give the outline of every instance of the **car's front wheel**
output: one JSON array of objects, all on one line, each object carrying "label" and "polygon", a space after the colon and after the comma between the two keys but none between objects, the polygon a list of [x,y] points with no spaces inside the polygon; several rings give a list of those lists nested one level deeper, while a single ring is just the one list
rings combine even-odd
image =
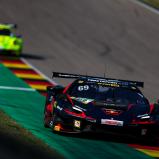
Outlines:
[{"label": "car's front wheel", "polygon": [[45,128],[49,128],[50,126],[51,118],[50,114],[49,116],[47,112],[45,112],[44,117],[44,126]]},{"label": "car's front wheel", "polygon": [[150,144],[150,143],[154,145],[159,145],[159,138],[158,133],[157,133],[151,129],[148,129],[146,134],[145,135],[141,135],[140,138],[142,141]]},{"label": "car's front wheel", "polygon": [[58,132],[62,130],[63,129],[62,126],[62,121],[60,117],[56,114],[54,113],[52,117],[52,119],[50,123],[50,127],[51,127],[53,132]]},{"label": "car's front wheel", "polygon": [[50,127],[50,123],[52,119],[52,110],[51,112],[52,106],[49,104],[45,106],[44,115],[44,126],[45,128],[49,128]]}]

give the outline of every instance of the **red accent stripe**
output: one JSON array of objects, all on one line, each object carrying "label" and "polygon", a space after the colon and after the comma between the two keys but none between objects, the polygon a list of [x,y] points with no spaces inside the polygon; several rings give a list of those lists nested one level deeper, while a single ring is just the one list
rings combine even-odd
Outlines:
[{"label": "red accent stripe", "polygon": [[132,107],[133,105],[134,107],[134,104],[130,104],[128,105],[128,109],[129,111]]},{"label": "red accent stripe", "polygon": [[[24,62],[19,58],[5,56],[1,56],[0,54],[0,59],[1,63],[5,63],[18,64],[25,64],[25,62]],[[29,85],[41,85],[48,86],[52,86],[53,84],[46,80],[41,79],[43,80],[41,80],[31,79],[27,78],[29,79],[22,79]],[[25,69],[20,68],[16,69],[14,68],[10,68],[11,71],[15,74],[19,73],[20,75],[20,73],[34,75],[40,75],[35,71],[33,71],[35,70],[31,68]],[[46,91],[37,91],[41,94],[45,96],[47,95]]]},{"label": "red accent stripe", "polygon": [[144,124],[142,125],[148,125],[155,124],[155,121],[132,121],[132,124],[142,124],[140,125]]},{"label": "red accent stripe", "polygon": [[12,72],[15,73],[22,73],[29,74],[33,74],[40,75],[38,73],[33,70],[29,69],[20,69],[22,70],[17,69],[13,69]]},{"label": "red accent stripe", "polygon": [[77,117],[86,118],[86,116],[84,112],[81,112],[80,114],[73,112],[69,111],[68,109],[64,109],[65,112],[69,114]]},{"label": "red accent stripe", "polygon": [[30,80],[26,79],[28,80],[23,80],[30,85],[34,84],[32,85],[36,84],[34,85],[38,84],[36,85],[41,85],[52,86],[54,84],[52,84],[47,81],[43,81],[33,80],[35,81]]},{"label": "red accent stripe", "polygon": [[73,107],[74,104],[72,100],[68,94],[66,94],[66,95],[68,99],[72,105]]},{"label": "red accent stripe", "polygon": [[52,113],[52,105],[51,104],[47,105],[47,108],[46,108],[48,112]]},{"label": "red accent stripe", "polygon": [[65,94],[71,85],[73,83],[70,83],[68,86],[67,85],[63,91],[63,94]]},{"label": "red accent stripe", "polygon": [[151,114],[154,108],[154,104],[150,104],[150,114]]},{"label": "red accent stripe", "polygon": [[159,152],[159,147],[155,147],[147,146],[132,144],[128,144],[129,146],[140,149],[154,150],[158,150]]},{"label": "red accent stripe", "polygon": [[20,60],[15,59],[17,60],[12,59],[14,60],[3,59],[1,60],[3,64],[4,63],[6,62],[6,63],[19,64],[23,64],[25,63]]}]

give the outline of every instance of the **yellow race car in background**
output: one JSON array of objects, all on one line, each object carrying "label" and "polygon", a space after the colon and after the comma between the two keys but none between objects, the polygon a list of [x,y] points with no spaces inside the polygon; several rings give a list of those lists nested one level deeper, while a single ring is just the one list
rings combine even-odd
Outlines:
[{"label": "yellow race car in background", "polygon": [[20,56],[20,55],[22,51],[23,45],[23,41],[21,36],[19,34],[18,36],[14,34],[13,34],[12,30],[17,28],[17,25],[15,24],[0,24],[0,54],[5,54],[9,55],[12,54],[10,55]]}]

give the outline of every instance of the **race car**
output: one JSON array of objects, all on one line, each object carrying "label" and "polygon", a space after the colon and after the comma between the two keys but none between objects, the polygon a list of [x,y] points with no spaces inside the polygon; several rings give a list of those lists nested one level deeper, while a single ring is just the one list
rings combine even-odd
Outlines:
[{"label": "race car", "polygon": [[18,36],[14,34],[13,34],[12,30],[18,27],[16,26],[18,25],[12,24],[0,24],[0,54],[5,54],[9,55],[12,54],[10,55],[20,56],[20,55],[22,51],[23,45],[23,41],[21,36],[20,35]]},{"label": "race car", "polygon": [[89,76],[56,72],[53,72],[53,77],[60,78],[70,78],[75,79],[72,83],[65,87],[60,85],[52,86],[48,86],[45,106],[44,113],[44,126],[53,130],[53,132],[75,133],[90,132],[107,132],[124,133],[128,133],[139,136],[157,136],[159,133],[159,104],[150,104],[147,98],[144,96],[139,88],[144,86],[143,82],[115,79],[99,77]]}]

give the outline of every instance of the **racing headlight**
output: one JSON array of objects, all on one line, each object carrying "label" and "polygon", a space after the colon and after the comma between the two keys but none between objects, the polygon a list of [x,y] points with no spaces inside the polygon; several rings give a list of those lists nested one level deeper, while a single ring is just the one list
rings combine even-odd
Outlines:
[{"label": "racing headlight", "polygon": [[143,125],[147,124],[145,125],[150,124],[154,124],[155,122],[154,117],[149,115],[150,114],[144,114],[142,115],[137,115],[137,118],[132,121],[132,124],[138,124],[140,125],[145,124]]},{"label": "racing headlight", "polygon": [[146,116],[141,117],[141,119],[150,119],[150,116],[148,115]]},{"label": "racing headlight", "polygon": [[85,118],[86,116],[83,110],[81,110],[83,109],[77,106],[72,106],[71,110],[70,107],[63,110],[67,113],[67,114],[78,117]]},{"label": "racing headlight", "polygon": [[144,115],[139,115],[136,117],[142,120],[146,119],[144,120],[148,119],[147,120],[151,118],[152,117],[148,114],[142,114]]},{"label": "racing headlight", "polygon": [[72,107],[73,111],[77,112],[78,113],[82,113],[83,111],[81,107],[80,109],[80,107],[75,105],[75,106]]}]

